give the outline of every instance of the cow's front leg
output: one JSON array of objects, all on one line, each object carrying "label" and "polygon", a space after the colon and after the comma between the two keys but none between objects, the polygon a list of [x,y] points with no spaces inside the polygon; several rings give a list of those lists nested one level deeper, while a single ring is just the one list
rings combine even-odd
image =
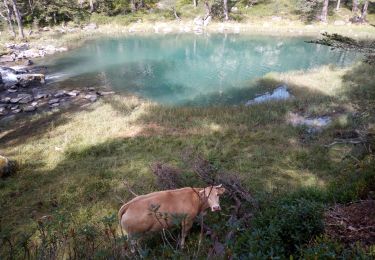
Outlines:
[{"label": "cow's front leg", "polygon": [[189,220],[185,220],[182,222],[182,226],[181,241],[181,249],[184,249],[185,243],[185,239],[193,224],[193,221]]}]

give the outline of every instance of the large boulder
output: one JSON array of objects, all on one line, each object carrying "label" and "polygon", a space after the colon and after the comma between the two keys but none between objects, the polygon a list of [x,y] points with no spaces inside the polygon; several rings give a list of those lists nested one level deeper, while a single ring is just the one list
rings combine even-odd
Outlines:
[{"label": "large boulder", "polygon": [[17,170],[17,163],[14,161],[12,161],[5,157],[0,155],[0,177],[2,178],[7,177],[14,174]]}]

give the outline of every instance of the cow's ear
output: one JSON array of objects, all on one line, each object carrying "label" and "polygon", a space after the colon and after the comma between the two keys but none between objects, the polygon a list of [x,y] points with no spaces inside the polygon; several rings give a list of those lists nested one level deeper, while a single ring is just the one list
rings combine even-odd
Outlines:
[{"label": "cow's ear", "polygon": [[221,188],[217,188],[217,194],[220,195],[222,194],[227,190],[223,187],[219,187]]}]

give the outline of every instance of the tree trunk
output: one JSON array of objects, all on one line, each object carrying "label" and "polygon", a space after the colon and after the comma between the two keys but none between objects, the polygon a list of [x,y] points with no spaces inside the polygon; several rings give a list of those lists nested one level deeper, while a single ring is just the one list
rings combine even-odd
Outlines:
[{"label": "tree trunk", "polygon": [[228,11],[228,9],[227,0],[223,0],[223,7],[224,11],[223,9],[224,13],[224,18],[227,22],[229,20]]},{"label": "tree trunk", "polygon": [[94,11],[94,5],[93,0],[89,0],[90,8],[90,13],[93,13]]},{"label": "tree trunk", "polygon": [[198,4],[198,0],[193,0],[193,4],[195,8],[196,8]]},{"label": "tree trunk", "polygon": [[131,12],[135,12],[137,10],[136,5],[136,0],[131,0]]},{"label": "tree trunk", "polygon": [[361,21],[364,22],[365,22],[365,21],[367,14],[368,7],[369,1],[367,0],[365,0],[362,10],[361,17]]},{"label": "tree trunk", "polygon": [[337,10],[338,12],[340,8],[340,4],[341,0],[337,0],[336,12]]},{"label": "tree trunk", "polygon": [[323,22],[327,22],[328,6],[329,0],[324,0],[323,5],[322,13],[321,14],[321,19],[319,19]]},{"label": "tree trunk", "polygon": [[7,0],[2,1],[4,2],[4,7],[5,7],[7,12],[6,17],[3,18],[7,21],[9,29],[9,31],[13,34],[11,35],[16,36],[16,34],[13,26],[12,19],[11,20],[12,13],[11,9],[8,4]]},{"label": "tree trunk", "polygon": [[358,10],[358,0],[353,0],[352,3],[352,13],[356,13]]},{"label": "tree trunk", "polygon": [[22,21],[21,14],[20,16],[19,10],[16,4],[16,0],[11,0],[13,7],[14,13],[17,21],[19,33],[20,38],[23,39],[24,39],[24,35]]},{"label": "tree trunk", "polygon": [[207,0],[205,2],[206,15],[204,19],[205,21],[209,15],[210,17],[211,11],[211,9]]}]

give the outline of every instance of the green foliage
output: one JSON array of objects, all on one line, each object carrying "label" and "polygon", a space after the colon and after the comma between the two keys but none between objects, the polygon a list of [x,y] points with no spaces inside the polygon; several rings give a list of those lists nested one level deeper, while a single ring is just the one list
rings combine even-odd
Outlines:
[{"label": "green foliage", "polygon": [[350,248],[344,246],[344,245],[323,236],[319,236],[312,243],[307,246],[300,248],[300,258],[303,259],[371,259],[371,255],[368,254],[363,248],[358,245],[355,245]]},{"label": "green foliage", "polygon": [[235,250],[238,255],[244,257],[266,258],[282,256],[288,256],[296,252],[299,247],[307,242],[313,237],[322,233],[323,229],[322,215],[323,211],[322,204],[312,201],[304,199],[286,199],[277,201],[260,212],[256,215],[252,223],[252,228],[241,235],[238,239]]}]

